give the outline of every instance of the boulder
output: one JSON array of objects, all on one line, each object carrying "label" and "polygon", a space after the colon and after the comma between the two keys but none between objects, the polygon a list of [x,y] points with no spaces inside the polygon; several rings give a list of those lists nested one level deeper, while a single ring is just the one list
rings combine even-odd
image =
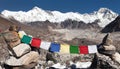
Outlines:
[{"label": "boulder", "polygon": [[119,63],[120,65],[120,55],[117,51],[116,53],[112,55],[112,59]]},{"label": "boulder", "polygon": [[103,46],[104,50],[101,51],[101,53],[105,55],[110,56],[116,53],[116,49],[115,46],[111,45],[108,46],[104,45]]},{"label": "boulder", "polygon": [[24,65],[27,65],[31,63],[37,63],[39,60],[40,59],[39,56],[38,52],[32,51],[31,52],[26,54],[19,59],[21,61],[22,61],[23,66]]},{"label": "boulder", "polygon": [[12,31],[8,31],[1,34],[3,35],[5,40],[10,47],[12,48],[21,43],[20,39],[17,32]]},{"label": "boulder", "polygon": [[5,64],[6,64],[10,66],[22,66],[23,65],[21,60],[18,59],[12,56],[7,60],[6,60]]},{"label": "boulder", "polygon": [[105,45],[103,46],[105,50],[116,50],[116,47],[112,45],[107,46]]},{"label": "boulder", "polygon": [[15,52],[17,57],[20,57],[25,54],[31,51],[31,47],[27,44],[22,43],[13,48],[14,52]]},{"label": "boulder", "polygon": [[5,62],[8,58],[9,60],[10,55],[9,57],[9,50],[7,45],[2,35],[0,33],[0,62]]},{"label": "boulder", "polygon": [[12,42],[8,42],[9,46],[12,48],[20,44],[21,42],[21,40],[19,40]]},{"label": "boulder", "polygon": [[12,56],[11,55],[10,59],[6,60],[5,64],[9,65],[10,66],[26,66],[32,63],[37,63],[37,62],[39,59],[39,54],[36,52],[32,51],[28,53],[19,58],[16,58]]}]

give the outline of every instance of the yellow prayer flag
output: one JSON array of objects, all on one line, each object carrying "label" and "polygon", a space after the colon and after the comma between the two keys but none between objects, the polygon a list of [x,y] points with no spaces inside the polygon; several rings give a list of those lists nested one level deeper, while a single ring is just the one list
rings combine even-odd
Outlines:
[{"label": "yellow prayer flag", "polygon": [[28,35],[23,31],[19,31],[18,34],[21,39],[24,35]]},{"label": "yellow prayer flag", "polygon": [[70,53],[70,45],[65,44],[61,44],[60,47],[60,53],[64,54],[69,53]]}]

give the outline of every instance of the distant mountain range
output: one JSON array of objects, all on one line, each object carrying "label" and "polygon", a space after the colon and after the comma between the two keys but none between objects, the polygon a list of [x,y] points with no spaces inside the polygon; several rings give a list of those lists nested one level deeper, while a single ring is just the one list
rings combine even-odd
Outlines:
[{"label": "distant mountain range", "polygon": [[[118,14],[109,9],[105,8],[101,8],[97,11],[92,12],[94,13],[89,13],[81,14],[77,12],[72,12],[62,13],[58,11],[52,11],[44,10],[40,8],[36,7],[34,7],[34,8],[26,12],[24,11],[11,11],[5,10],[1,12],[2,16],[3,16],[8,19],[14,19],[22,23],[33,23],[31,24],[38,22],[42,22],[47,21],[51,23],[56,23],[60,24],[61,27],[66,28],[72,27],[76,27],[78,28],[83,26],[88,25],[92,27],[96,26],[93,24],[95,24],[100,27],[104,27],[115,19],[118,15]],[[74,24],[75,23],[77,24]]]}]

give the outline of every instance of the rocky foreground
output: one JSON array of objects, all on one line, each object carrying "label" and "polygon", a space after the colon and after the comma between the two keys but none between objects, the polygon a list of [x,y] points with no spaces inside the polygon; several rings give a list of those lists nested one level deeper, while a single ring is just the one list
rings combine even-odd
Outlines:
[{"label": "rocky foreground", "polygon": [[[16,32],[12,31],[9,28],[10,32],[6,32],[1,34],[0,37],[0,57],[1,69],[3,68],[6,69],[83,69],[81,68],[88,69],[120,69],[120,55],[116,50],[116,46],[113,45],[113,41],[110,36],[110,34],[107,34],[103,39],[98,45],[98,53],[94,54],[82,55],[84,54],[68,54],[52,53],[46,50],[35,48],[32,47],[28,44],[21,43],[19,38],[18,37],[15,33]],[[55,37],[54,40],[57,40]],[[91,38],[93,37],[88,37]],[[14,32],[14,34],[12,33]],[[88,36],[87,34],[86,36]]]}]

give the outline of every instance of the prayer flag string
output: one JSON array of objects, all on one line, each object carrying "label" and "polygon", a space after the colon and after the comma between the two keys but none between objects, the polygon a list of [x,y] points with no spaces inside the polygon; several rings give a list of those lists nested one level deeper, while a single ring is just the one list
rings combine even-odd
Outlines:
[{"label": "prayer flag string", "polygon": [[43,41],[42,40],[38,38],[34,38],[30,36],[26,35],[26,33],[24,31],[20,32],[22,31],[18,32],[19,35],[21,39],[21,42],[28,44],[30,44],[32,47],[46,49],[44,50],[49,50],[51,52],[59,52],[65,54],[63,53],[76,54],[86,54],[97,53],[98,52],[97,45],[90,45],[84,46],[86,45],[77,46],[73,45],[63,44],[53,42],[49,42]]}]

